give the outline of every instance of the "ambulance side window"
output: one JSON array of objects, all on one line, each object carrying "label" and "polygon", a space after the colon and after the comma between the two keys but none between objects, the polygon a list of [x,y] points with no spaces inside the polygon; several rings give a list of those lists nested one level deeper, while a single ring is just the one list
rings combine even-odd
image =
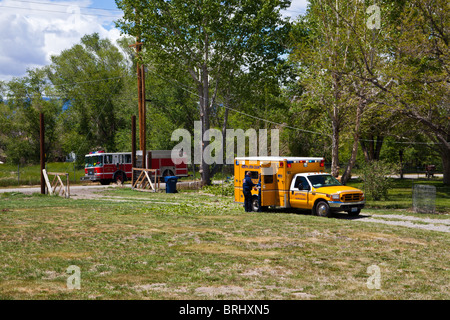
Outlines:
[{"label": "ambulance side window", "polygon": [[256,171],[250,171],[250,175],[251,179],[259,179],[258,172]]},{"label": "ambulance side window", "polygon": [[264,177],[264,184],[272,184],[274,180],[273,177],[275,176],[271,175],[266,175],[262,176]]},{"label": "ambulance side window", "polygon": [[310,190],[310,187],[308,182],[306,178],[302,176],[298,176],[300,177],[297,177],[295,182],[294,187],[295,188],[299,190]]}]

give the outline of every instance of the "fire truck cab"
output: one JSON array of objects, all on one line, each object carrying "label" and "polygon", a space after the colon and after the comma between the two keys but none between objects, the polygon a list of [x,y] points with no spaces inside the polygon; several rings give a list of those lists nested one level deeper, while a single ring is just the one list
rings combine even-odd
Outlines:
[{"label": "fire truck cab", "polygon": [[343,185],[331,175],[324,171],[324,158],[290,157],[241,157],[235,159],[234,171],[235,175],[235,202],[244,202],[242,187],[243,180],[246,172],[249,172],[253,182],[257,185],[260,181],[260,189],[252,190],[252,198],[253,210],[264,209],[270,206],[274,207],[308,209],[315,215],[330,217],[333,212],[343,211],[354,216],[359,214],[365,203],[364,194],[361,190]]}]

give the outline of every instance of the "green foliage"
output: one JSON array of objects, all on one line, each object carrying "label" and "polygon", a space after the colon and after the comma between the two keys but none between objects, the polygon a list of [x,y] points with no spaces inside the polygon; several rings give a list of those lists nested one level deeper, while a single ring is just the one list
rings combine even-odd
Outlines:
[{"label": "green foliage", "polygon": [[[90,148],[101,147],[109,151],[118,151],[114,139],[116,131],[127,121],[123,117],[130,117],[130,105],[120,100],[122,91],[126,85],[127,68],[124,58],[119,49],[106,39],[101,39],[98,34],[83,36],[81,43],[63,51],[59,56],[53,56],[48,75],[51,81],[57,88],[66,104],[65,126],[66,138],[73,134],[80,135],[89,141]],[[76,142],[67,146],[66,152],[74,151],[83,154],[91,150],[84,148],[80,150],[80,144]]]},{"label": "green foliage", "polygon": [[[337,161],[342,172],[345,163],[354,156],[353,140],[359,142],[356,158],[356,167],[365,161],[376,159],[399,163],[399,150],[403,150],[403,166],[416,168],[432,162],[444,173],[444,183],[450,176],[448,85],[448,37],[445,22],[449,13],[444,0],[382,1],[377,4],[381,10],[381,30],[369,30],[366,26],[368,15],[365,9],[374,2],[337,0],[310,0],[307,12],[294,23],[289,23],[282,18],[279,10],[288,6],[290,1],[247,0],[243,1],[153,1],[117,0],[118,4],[124,11],[124,17],[117,25],[132,37],[119,39],[118,46],[96,34],[83,36],[80,43],[52,58],[49,68],[29,70],[26,76],[0,84],[0,160],[13,164],[36,163],[39,159],[39,112],[45,113],[47,161],[62,160],[67,153],[74,151],[82,163],[84,153],[100,148],[110,151],[131,151],[131,115],[137,114],[136,65],[135,48],[128,46],[136,41],[135,34],[139,33],[144,46],[139,58],[146,64],[147,132],[147,149],[170,149],[177,143],[169,140],[174,129],[183,128],[193,133],[193,123],[204,113],[210,116],[204,121],[212,128],[261,129],[280,129],[280,154],[285,155],[308,156],[325,156],[327,163]],[[359,130],[355,127],[357,106],[363,101]],[[281,61],[279,54],[290,52],[288,61]],[[135,7],[142,22],[136,25]]]},{"label": "green foliage", "polygon": [[380,160],[378,161],[373,161],[365,163],[362,167],[360,174],[363,181],[363,188],[368,195],[374,200],[380,200],[383,198],[387,201],[388,195],[388,191],[392,186],[392,178],[389,176],[399,173],[400,168],[399,164],[393,164]]},{"label": "green foliage", "polygon": [[224,183],[223,185],[221,184],[214,184],[206,186],[205,185],[202,189],[203,192],[211,194],[218,196],[233,196],[234,194],[234,184],[232,183]]},{"label": "green foliage", "polygon": [[45,98],[46,95],[51,94],[52,91],[47,82],[44,69],[27,70],[27,76],[20,78],[15,78],[4,85],[4,89],[6,97],[6,101],[0,104],[0,109],[1,113],[0,118],[2,125],[0,129],[0,149],[3,148],[8,162],[15,164],[33,163],[39,161],[40,148],[40,129],[39,114],[44,113],[45,133],[45,140],[46,155],[48,159],[54,159],[61,156],[61,151],[58,142],[59,129],[57,125],[57,120],[62,108],[60,101]]},{"label": "green foliage", "polygon": [[[237,84],[247,69],[254,76],[253,81],[242,82],[245,93],[249,96],[251,84],[278,64],[281,54],[287,52],[284,44],[290,25],[287,19],[282,18],[280,11],[290,5],[290,0],[267,0],[223,1],[215,0],[187,2],[183,0],[166,1],[162,0],[150,1],[126,0],[116,0],[118,7],[124,11],[124,17],[115,24],[126,34],[138,37],[144,44],[144,50],[140,53],[140,57],[146,65],[152,65],[156,71],[172,79],[185,79],[186,75],[191,79],[178,83],[197,95],[198,105],[198,114],[202,123],[203,132],[218,124],[216,115],[223,114],[223,128],[227,123],[227,111],[219,110],[218,106],[231,107],[231,103],[239,105],[240,91]],[[210,184],[210,168],[204,161],[202,165],[202,181]],[[260,114],[260,108],[254,108],[253,114]],[[253,97],[262,97],[260,92]],[[203,149],[209,144],[204,142]],[[223,100],[218,102],[220,96]]]}]

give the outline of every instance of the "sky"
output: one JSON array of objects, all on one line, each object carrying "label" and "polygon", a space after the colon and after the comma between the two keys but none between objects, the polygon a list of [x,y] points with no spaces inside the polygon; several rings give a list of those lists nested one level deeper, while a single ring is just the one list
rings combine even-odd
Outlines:
[{"label": "sky", "polygon": [[[8,81],[16,77],[22,77],[26,75],[26,70],[44,66],[50,64],[50,57],[70,48],[80,42],[82,36],[96,32],[103,38],[108,38],[115,42],[121,35],[119,30],[115,28],[114,21],[121,17],[121,11],[117,8],[115,0],[0,0],[0,81]],[[292,0],[291,8],[282,13],[294,19],[298,15],[305,12],[308,0]]]}]

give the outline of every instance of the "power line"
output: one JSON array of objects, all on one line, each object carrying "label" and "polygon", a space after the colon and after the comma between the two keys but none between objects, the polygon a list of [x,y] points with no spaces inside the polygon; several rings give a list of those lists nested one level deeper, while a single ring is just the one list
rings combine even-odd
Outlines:
[{"label": "power line", "polygon": [[[119,79],[124,77],[127,75],[122,75],[120,76],[108,78],[99,79],[95,80],[90,80],[78,82],[68,83],[70,84],[65,84],[63,85],[70,86],[78,84],[81,84],[97,82],[111,80],[115,79]],[[53,84],[52,82],[52,85],[57,86],[61,86],[64,84]]]},{"label": "power line", "polygon": [[117,18],[120,16],[118,15],[112,15],[96,14],[82,13],[78,13],[63,11],[58,11],[42,9],[31,8],[19,7],[13,6],[1,5],[0,8],[10,8],[17,9],[28,10],[44,12],[56,13],[61,14],[68,14],[72,15],[74,14],[82,16],[91,16],[102,17]]},{"label": "power line", "polygon": [[[302,129],[292,126],[280,123],[259,117],[243,112],[227,106],[222,102],[222,104],[217,104],[217,105],[249,117],[265,122],[281,126],[284,128],[288,128],[294,130],[303,132],[331,137],[333,135],[325,134],[327,133],[318,132]],[[172,81],[163,77],[159,74],[149,69],[148,70],[158,77],[164,80],[176,85],[181,88],[181,89],[194,95],[201,99],[203,98],[195,92],[186,88],[186,86],[182,85],[178,81],[174,79],[175,83]],[[404,142],[400,141],[394,141],[390,143],[399,144],[411,144],[436,145],[441,143],[431,142],[426,142],[408,141]],[[358,139],[359,141],[372,142],[377,142],[376,140],[362,139]]]},{"label": "power line", "polygon": [[[324,135],[330,137],[331,135],[320,132],[318,132],[302,129],[292,126],[255,116],[233,108],[225,106],[222,101],[222,104],[217,104],[217,105],[246,116],[255,119],[272,124],[277,125],[294,130],[313,134]],[[194,95],[199,98],[203,98],[195,92],[191,90],[186,86],[180,83],[175,79],[168,79],[155,72],[150,69],[147,69],[162,80],[170,82],[185,91],[189,93]],[[436,145],[441,144],[436,142],[401,141],[390,141],[390,143],[399,144],[406,144],[429,145]],[[72,85],[104,81],[123,78],[128,75],[122,75],[122,76],[92,80],[85,81],[79,82],[74,82],[66,85]],[[359,141],[372,142],[377,142],[377,140],[365,139],[358,139]],[[51,94],[42,97],[60,97],[63,95]],[[119,99],[114,100],[129,101],[129,98]],[[54,86],[61,86],[61,84],[51,84]],[[107,98],[111,100],[111,97]]]},{"label": "power line", "polygon": [[[291,129],[309,133],[321,135],[327,135],[327,134],[320,132],[316,132],[298,128],[284,124],[269,120],[249,114],[235,109],[227,106],[222,102],[222,104],[217,104],[217,105],[246,116],[249,117],[265,122]],[[176,79],[175,81],[177,82],[175,85],[179,86],[181,89],[194,95],[201,99],[203,98],[195,92],[189,90],[182,85],[180,85]],[[149,69],[150,73],[151,72],[155,75],[166,81],[172,82],[173,84],[173,81],[166,79],[159,74],[156,73]]]},{"label": "power line", "polygon": [[121,12],[123,11],[119,9],[103,8],[89,7],[76,5],[70,4],[66,4],[47,2],[30,1],[22,0],[9,0],[11,1],[18,2],[29,3],[53,6],[68,7],[75,6],[79,8],[86,9],[98,10],[115,11]]},{"label": "power line", "polygon": [[[74,7],[82,9],[95,10],[101,10],[106,11],[117,12],[117,15],[96,14],[88,13],[79,13],[80,15],[87,16],[116,17],[124,12],[120,9],[104,8],[90,7],[74,5],[70,4],[64,4],[45,2],[32,1],[20,0],[12,0],[10,1],[18,2],[34,4],[39,4],[45,6],[52,6],[63,7],[67,8]],[[2,5],[0,7],[16,9],[29,10],[44,12],[56,13],[65,14],[74,14],[71,12],[67,12],[35,8],[30,8],[20,7],[8,5]],[[288,9],[283,9],[282,12],[288,12],[300,14],[304,14],[306,12]]]}]

